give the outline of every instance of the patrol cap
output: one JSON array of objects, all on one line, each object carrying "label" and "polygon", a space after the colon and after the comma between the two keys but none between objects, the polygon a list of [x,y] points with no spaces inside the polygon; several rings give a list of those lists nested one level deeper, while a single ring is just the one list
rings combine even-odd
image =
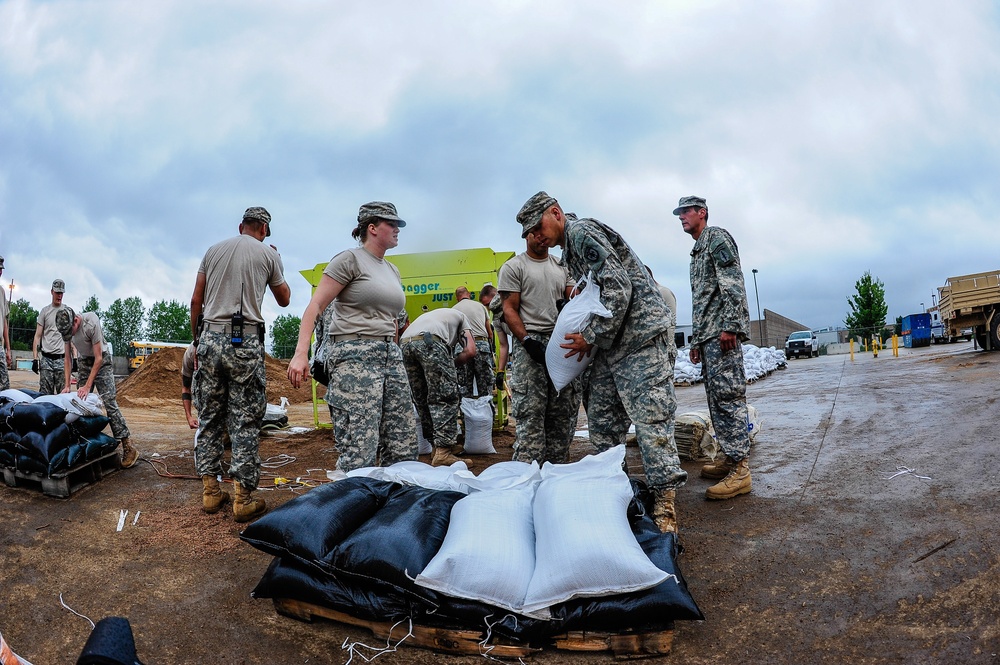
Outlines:
[{"label": "patrol cap", "polygon": [[61,279],[57,279],[53,281],[51,289],[53,292],[60,293],[65,293],[65,282]]},{"label": "patrol cap", "polygon": [[540,223],[543,213],[554,204],[558,203],[556,199],[550,196],[545,191],[539,191],[525,202],[518,213],[516,219],[522,226],[522,238],[527,237],[528,233]]},{"label": "patrol cap", "polygon": [[1,255],[0,257],[0,269],[3,269],[4,265],[4,259]]},{"label": "patrol cap", "polygon": [[271,217],[270,213],[263,207],[256,206],[247,208],[243,216],[243,221],[252,220],[262,222],[267,224],[266,237],[271,235],[270,229]]},{"label": "patrol cap", "polygon": [[56,327],[64,341],[69,341],[72,337],[72,329],[75,317],[74,311],[69,306],[64,306],[57,311],[55,319]]},{"label": "patrol cap", "polygon": [[358,216],[358,225],[364,225],[371,221],[380,219],[383,220],[396,222],[399,228],[406,226],[406,222],[398,216],[396,208],[392,203],[377,201],[373,201],[360,206]]},{"label": "patrol cap", "polygon": [[672,215],[679,215],[683,208],[690,207],[696,207],[708,209],[706,200],[703,198],[695,196],[688,196],[679,198],[678,206],[673,211]]}]

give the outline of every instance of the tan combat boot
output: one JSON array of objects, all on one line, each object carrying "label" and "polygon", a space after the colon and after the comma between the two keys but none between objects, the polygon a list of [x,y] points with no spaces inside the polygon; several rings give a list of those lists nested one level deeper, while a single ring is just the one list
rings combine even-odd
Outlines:
[{"label": "tan combat boot", "polygon": [[654,503],[652,513],[652,517],[657,526],[662,533],[678,533],[677,515],[675,504],[676,490],[654,490],[653,494],[654,498]]},{"label": "tan combat boot", "polygon": [[706,489],[706,499],[721,500],[728,499],[751,492],[751,477],[749,466],[748,457],[743,457],[733,468],[722,481]]},{"label": "tan combat boot", "polygon": [[237,523],[247,522],[266,513],[266,503],[264,499],[252,497],[252,490],[246,488],[237,482],[233,482],[236,493],[233,505],[234,519]]},{"label": "tan combat boot", "polygon": [[451,447],[434,447],[431,464],[433,467],[444,466],[449,466],[456,462],[460,461],[451,451]]},{"label": "tan combat boot", "polygon": [[700,477],[711,479],[720,479],[724,478],[734,469],[737,464],[724,454],[720,454],[717,458],[703,466],[700,473]]},{"label": "tan combat boot", "polygon": [[135,465],[138,459],[139,452],[132,446],[128,437],[121,439],[122,456],[121,463],[122,468],[129,468]]},{"label": "tan combat boot", "polygon": [[203,484],[203,509],[205,513],[212,514],[217,513],[223,506],[231,500],[229,493],[222,490],[216,477],[209,475],[202,476]]}]

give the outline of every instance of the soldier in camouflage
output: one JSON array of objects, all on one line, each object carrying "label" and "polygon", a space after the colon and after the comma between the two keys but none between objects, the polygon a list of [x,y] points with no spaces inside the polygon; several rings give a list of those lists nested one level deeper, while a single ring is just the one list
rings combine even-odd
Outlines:
[{"label": "soldier in camouflage", "polygon": [[328,263],[302,317],[296,349],[288,367],[288,379],[296,389],[310,377],[308,351],[317,320],[331,307],[329,315],[323,315],[325,343],[317,339],[318,355],[326,352],[325,373],[328,377],[326,400],[330,409],[335,444],[339,454],[335,468],[345,473],[358,468],[417,459],[416,424],[411,406],[412,398],[400,349],[397,343],[399,329],[404,325],[406,296],[401,284],[399,270],[385,258],[386,252],[398,246],[399,230],[407,225],[391,202],[373,201],[360,206],[352,236],[359,242],[359,247],[340,252]]},{"label": "soldier in camouflage", "polygon": [[516,434],[513,461],[567,463],[582,396],[576,379],[557,393],[545,365],[545,351],[558,316],[558,301],[569,299],[574,283],[565,267],[530,233],[526,238],[527,250],[504,263],[499,272],[498,283],[503,309],[503,318],[514,339],[511,386],[511,408],[516,424]]},{"label": "soldier in camouflage", "polygon": [[751,476],[749,466],[750,443],[746,402],[746,383],[742,345],[749,335],[749,310],[737,246],[731,235],[723,228],[708,225],[708,209],[705,199],[694,196],[682,197],[673,213],[679,217],[683,230],[694,238],[695,244],[691,254],[690,274],[693,305],[693,332],[690,355],[692,363],[701,363],[711,419],[724,456],[702,468],[701,476],[721,481],[706,490],[707,499],[728,499],[751,491]]},{"label": "soldier in camouflage", "polygon": [[229,435],[233,453],[229,473],[234,485],[233,511],[235,522],[246,522],[266,512],[266,501],[253,495],[260,477],[259,436],[261,423],[266,410],[266,374],[264,348],[264,323],[261,310],[265,289],[270,289],[278,305],[286,308],[290,299],[290,289],[284,277],[282,261],[274,246],[262,243],[270,234],[271,215],[261,206],[246,209],[239,227],[240,234],[208,248],[199,268],[191,301],[191,327],[197,349],[197,379],[195,386],[200,428],[195,445],[195,467],[203,481],[202,508],[207,513],[217,513],[231,498],[220,486],[225,432]]},{"label": "soldier in camouflage", "polygon": [[39,391],[44,395],[59,394],[62,389],[65,366],[64,344],[55,324],[56,313],[63,307],[62,302],[65,290],[65,281],[57,278],[51,285],[51,304],[44,307],[38,315],[35,335],[32,346],[33,356],[32,370],[39,375]]},{"label": "soldier in camouflage", "polygon": [[653,517],[662,532],[677,532],[675,492],[686,480],[687,475],[680,465],[673,434],[676,405],[673,388],[673,377],[665,371],[669,347],[666,337],[671,314],[637,255],[616,231],[594,219],[568,220],[557,200],[540,191],[525,203],[517,215],[524,238],[530,233],[546,247],[563,246],[563,259],[571,275],[591,277],[601,289],[601,302],[613,313],[610,318],[595,317],[583,330],[566,336],[567,357],[595,353],[591,368],[588,414],[591,441],[600,451],[624,443],[629,421],[634,422],[647,480],[654,497]]},{"label": "soldier in camouflage", "polygon": [[[78,315],[68,306],[63,306],[56,313],[55,324],[64,342],[65,357],[72,357],[72,346],[76,347],[79,358],[77,380],[77,395],[83,400],[95,387],[101,397],[114,437],[122,447],[122,468],[129,468],[135,465],[138,459],[138,452],[131,444],[129,431],[116,399],[116,386],[111,355],[108,351],[99,318],[94,312],[88,312]],[[66,362],[64,369],[64,384],[63,393],[71,393],[71,364]]]},{"label": "soldier in camouflage", "polygon": [[472,298],[470,291],[463,285],[456,290],[456,302],[452,307],[466,315],[472,328],[472,335],[478,352],[473,359],[458,368],[458,380],[461,397],[474,397],[474,384],[479,397],[491,395],[495,381],[492,326],[487,306]]},{"label": "soldier in camouflage", "polygon": [[[5,390],[10,388],[8,368],[13,366],[13,358],[10,343],[10,335],[8,318],[9,314],[9,303],[3,296],[2,290],[0,290],[0,390]],[[4,258],[0,255],[0,276],[2,276],[4,265]]]},{"label": "soldier in camouflage", "polygon": [[[472,360],[478,352],[468,319],[462,312],[452,308],[441,308],[425,312],[410,323],[400,340],[404,362],[415,406],[419,414],[423,435],[433,445],[432,466],[448,466],[460,460],[452,452],[457,440],[459,405],[458,376],[456,366]],[[457,356],[452,353],[456,345],[461,345],[462,350]]]}]

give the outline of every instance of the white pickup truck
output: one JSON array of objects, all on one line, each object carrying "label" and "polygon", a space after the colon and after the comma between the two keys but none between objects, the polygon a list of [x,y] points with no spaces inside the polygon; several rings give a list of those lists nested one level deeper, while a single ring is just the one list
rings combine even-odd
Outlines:
[{"label": "white pickup truck", "polygon": [[787,338],[785,344],[785,352],[786,358],[799,357],[803,356],[808,357],[814,357],[819,355],[818,350],[818,341],[816,335],[810,330],[792,332]]}]

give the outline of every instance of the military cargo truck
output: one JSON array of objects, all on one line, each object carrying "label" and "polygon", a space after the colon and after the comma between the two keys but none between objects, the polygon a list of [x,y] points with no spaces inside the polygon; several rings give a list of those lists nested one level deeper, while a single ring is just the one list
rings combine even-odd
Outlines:
[{"label": "military cargo truck", "polygon": [[944,286],[938,287],[939,298],[938,307],[945,336],[955,338],[963,336],[964,329],[971,328],[976,341],[981,348],[992,351],[1000,348],[1000,270],[947,278]]}]

